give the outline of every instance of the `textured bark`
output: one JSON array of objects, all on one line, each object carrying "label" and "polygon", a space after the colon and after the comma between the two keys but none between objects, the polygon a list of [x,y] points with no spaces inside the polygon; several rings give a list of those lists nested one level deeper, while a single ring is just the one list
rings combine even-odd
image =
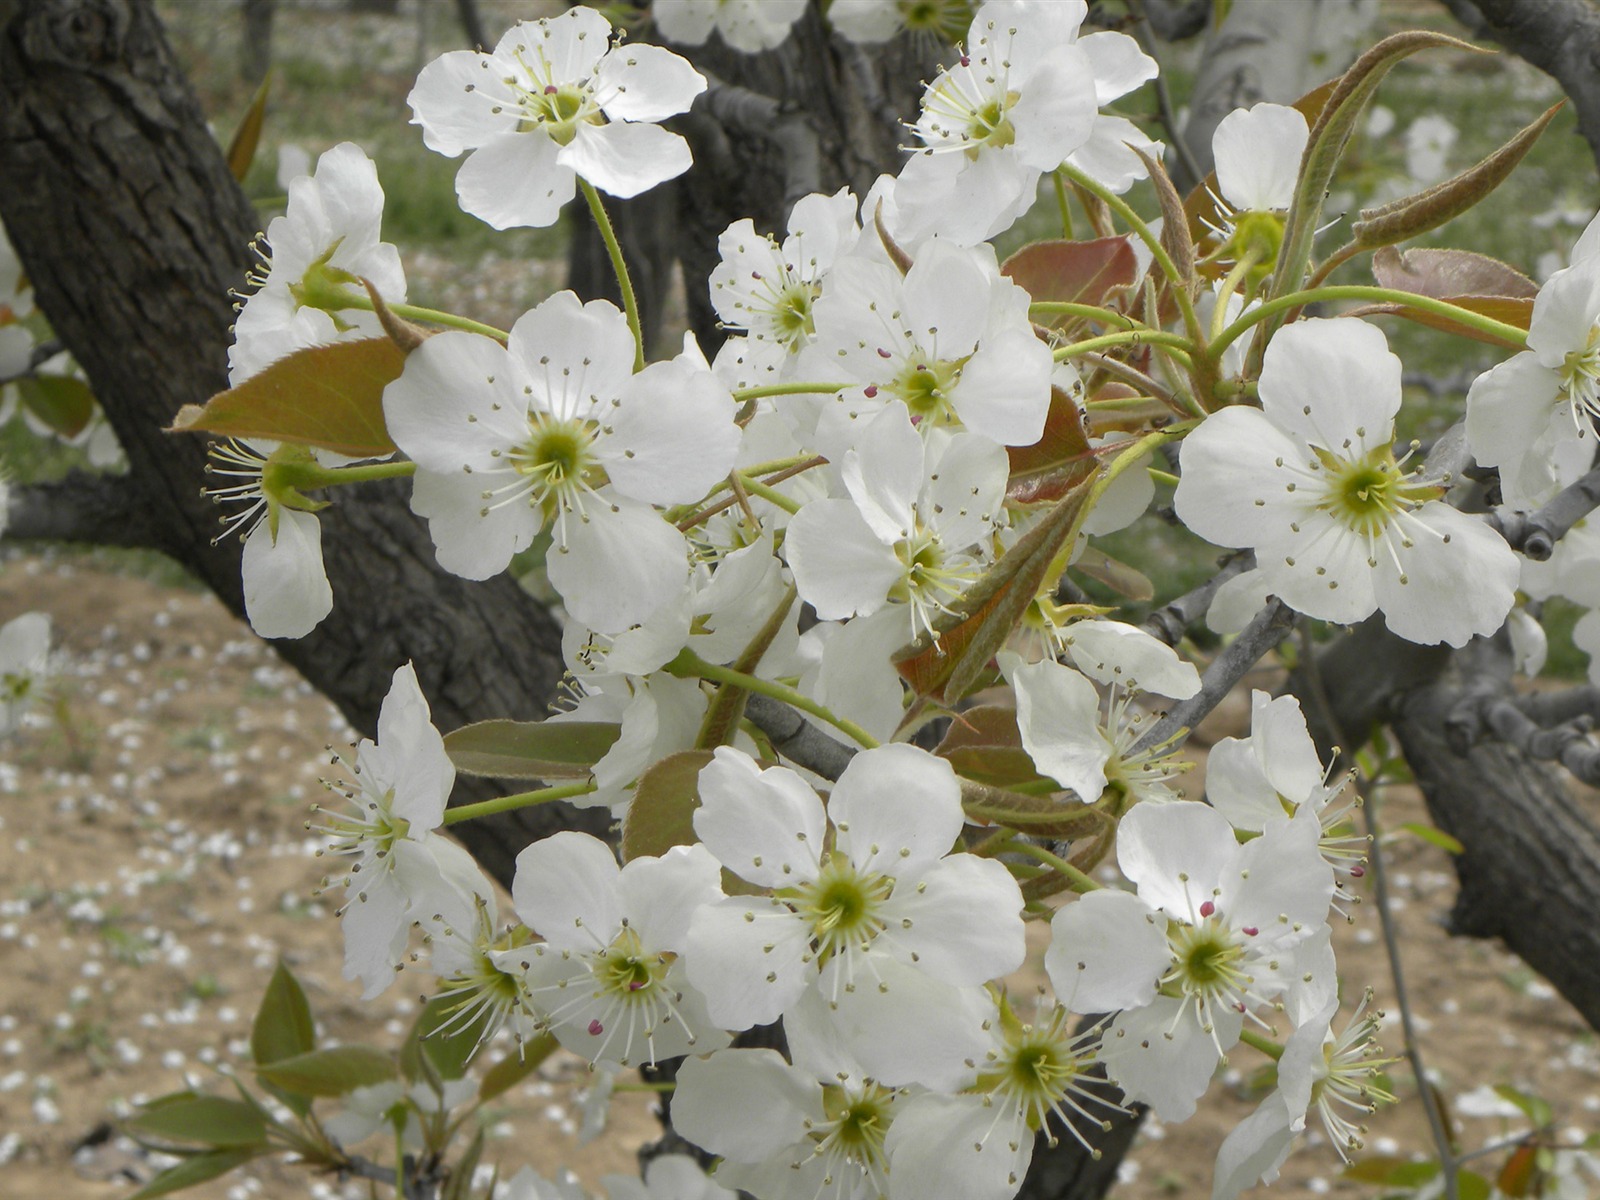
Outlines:
[{"label": "textured bark", "polygon": [[1600,165],[1600,8],[1589,0],[1458,0],[1450,5],[1452,12],[1470,5],[1482,17],[1482,33],[1557,80],[1573,104],[1578,119],[1578,130],[1588,143],[1592,154]]},{"label": "textured bark", "polygon": [[[128,456],[131,469],[118,494],[140,512],[141,538],[183,564],[241,615],[238,539],[213,544],[218,512],[201,494],[204,442],[161,432],[182,404],[198,403],[227,386],[225,363],[233,313],[228,291],[243,281],[249,241],[261,224],[231,176],[146,0],[8,0],[0,6],[0,213],[57,334],[85,369]],[[333,614],[306,639],[273,643],[280,654],[338,706],[358,729],[371,733],[393,669],[414,659],[438,724],[445,729],[489,716],[539,717],[560,675],[559,633],[550,616],[507,577],[477,585],[438,570],[427,530],[407,509],[403,484],[352,489],[322,515],[324,553],[337,602]],[[545,806],[462,827],[462,840],[492,874],[509,884],[515,855],[524,843],[575,822],[571,811]],[[457,802],[499,793],[479,780],[461,783]],[[603,830],[604,814],[588,813],[580,824]]]}]

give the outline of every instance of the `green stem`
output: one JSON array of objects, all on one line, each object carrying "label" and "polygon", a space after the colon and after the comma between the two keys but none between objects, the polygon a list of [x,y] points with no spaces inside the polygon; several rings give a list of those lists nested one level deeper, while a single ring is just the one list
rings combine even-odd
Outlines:
[{"label": "green stem", "polygon": [[[423,321],[453,329],[489,336],[503,343],[507,341],[509,336],[507,332],[496,327],[448,312],[409,304],[385,302],[387,307],[394,315],[410,320]],[[371,297],[351,290],[339,307],[370,312],[376,311]]]},{"label": "green stem", "polygon": [[1101,335],[1061,347],[1054,351],[1055,361],[1062,361],[1078,354],[1126,345],[1136,346],[1145,344],[1165,346],[1191,353],[1195,352],[1195,341],[1181,335],[1143,328]]},{"label": "green stem", "polygon": [[1022,852],[1039,860],[1061,875],[1067,881],[1074,892],[1081,894],[1100,889],[1100,885],[1086,874],[1065,860],[1045,849],[1022,840],[1018,840],[1006,849]]},{"label": "green stem", "polygon": [[1224,327],[1229,299],[1259,259],[1259,254],[1253,251],[1240,258],[1228,272],[1217,292],[1212,321],[1210,336],[1214,340]]},{"label": "green stem", "polygon": [[1438,299],[1397,290],[1365,285],[1333,285],[1293,292],[1266,302],[1243,314],[1214,338],[1204,352],[1215,360],[1227,346],[1259,322],[1286,310],[1321,301],[1348,300],[1391,303],[1451,319],[1462,325],[1521,346],[1526,344],[1526,331]]},{"label": "green stem", "polygon": [[687,648],[662,668],[669,674],[681,678],[701,678],[715,683],[735,685],[751,692],[777,700],[816,717],[844,733],[865,748],[876,748],[881,743],[857,724],[839,716],[794,688],[726,667],[706,662]]},{"label": "green stem", "polygon": [[329,469],[324,481],[314,486],[328,487],[391,478],[411,476],[417,470],[415,462],[406,461],[391,461]]},{"label": "green stem", "polygon": [[797,382],[757,386],[736,390],[731,393],[734,399],[741,403],[753,399],[776,396],[820,394],[831,394],[856,385],[849,383],[818,383],[801,381]]},{"label": "green stem", "polygon": [[1276,1060],[1280,1058],[1284,1050],[1282,1045],[1253,1030],[1246,1028],[1240,1031],[1240,1040]]},{"label": "green stem", "polygon": [[1070,199],[1063,179],[1059,171],[1051,173],[1062,222],[1063,237],[1071,241],[1074,237],[1074,228],[1070,206]]},{"label": "green stem", "polygon": [[1195,345],[1203,344],[1201,326],[1188,291],[1189,281],[1183,278],[1159,238],[1122,198],[1080,170],[1064,163],[1059,170],[1080,187],[1097,196],[1125,221],[1133,231],[1150,249],[1154,260],[1169,280],[1172,294],[1178,305],[1191,341]]},{"label": "green stem", "polygon": [[613,225],[594,186],[579,175],[578,183],[588,204],[595,223],[605,244],[618,280],[626,318],[635,343],[634,372],[642,371],[645,364],[644,347],[637,299]]},{"label": "green stem", "polygon": [[1040,301],[1029,304],[1029,312],[1043,315],[1062,315],[1078,317],[1110,325],[1118,325],[1124,329],[1146,328],[1143,324],[1128,316],[1099,306],[1059,301]]},{"label": "green stem", "polygon": [[748,476],[743,472],[739,472],[740,481],[747,491],[768,501],[792,515],[798,512],[801,506],[799,502],[758,480]]},{"label": "green stem", "polygon": [[446,810],[442,824],[448,825],[516,809],[574,797],[597,791],[597,785],[591,780],[558,785],[497,798],[473,804],[451,807]]}]

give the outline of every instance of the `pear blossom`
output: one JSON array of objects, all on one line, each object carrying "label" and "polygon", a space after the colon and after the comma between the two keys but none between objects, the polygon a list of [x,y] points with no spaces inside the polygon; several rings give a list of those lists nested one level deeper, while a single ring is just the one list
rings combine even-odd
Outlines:
[{"label": "pear blossom", "polygon": [[1218,545],[1255,548],[1261,584],[1306,616],[1350,624],[1380,609],[1390,630],[1409,641],[1455,645],[1498,631],[1514,601],[1518,558],[1495,532],[1441,500],[1442,484],[1406,473],[1393,454],[1393,421],[1400,404],[1400,364],[1378,329],[1355,321],[1309,319],[1287,325],[1268,344],[1259,384],[1262,409],[1234,406],[1212,413],[1183,443],[1175,509],[1188,528]]},{"label": "pear blossom", "polygon": [[49,615],[39,612],[28,612],[0,625],[0,738],[19,729],[27,712],[47,694],[53,667],[50,650],[51,624]]},{"label": "pear blossom", "polygon": [[828,21],[839,34],[852,42],[871,44],[885,42],[901,31],[954,44],[969,26],[974,10],[973,0],[833,0],[826,13]]},{"label": "pear blossom", "polygon": [[1095,74],[1087,53],[1075,42],[1087,9],[1082,0],[1030,3],[1025,0],[991,0],[975,13],[960,60],[928,85],[920,116],[912,128],[923,145],[902,170],[896,190],[906,231],[915,238],[935,232],[962,245],[975,245],[1005,230],[1032,204],[1039,179],[1088,141],[1099,113]]},{"label": "pear blossom", "polygon": [[1519,511],[1537,508],[1592,465],[1595,455],[1594,420],[1600,416],[1600,219],[1591,220],[1571,252],[1571,266],[1552,275],[1538,291],[1528,332],[1526,349],[1474,379],[1467,396],[1466,431],[1469,446],[1479,464],[1498,467],[1503,503]]},{"label": "pear blossom", "polygon": [[281,480],[285,472],[332,456],[313,448],[256,439],[227,439],[211,444],[207,473],[232,482],[207,490],[214,502],[245,505],[222,518],[223,536],[237,532],[243,540],[241,567],[246,614],[255,633],[264,638],[299,638],[308,634],[332,611],[333,597],[322,557],[320,522],[314,512],[327,504],[308,499],[291,484],[269,485],[269,473]]},{"label": "pear blossom", "polygon": [[264,240],[255,247],[261,261],[248,277],[253,289],[243,299],[234,328],[235,340],[229,351],[229,383],[236,386],[294,350],[350,338],[383,336],[377,316],[342,303],[351,298],[367,299],[359,280],[365,277],[388,303],[406,300],[406,281],[397,248],[379,239],[385,198],[373,163],[357,145],[346,141],[323,153],[313,174],[300,176],[289,184],[286,211],[268,225]]},{"label": "pear blossom", "polygon": [[797,370],[811,379],[853,381],[856,386],[812,405],[800,398],[785,411],[815,411],[815,449],[837,462],[853,443],[859,423],[898,398],[922,431],[957,424],[1003,445],[1030,445],[1041,437],[1049,408],[1053,364],[1048,346],[1037,337],[1028,318],[1029,293],[1000,274],[992,246],[962,249],[938,239],[921,248],[905,275],[888,263],[853,256],[836,263],[826,288],[813,307],[816,341],[803,352]]},{"label": "pear blossom", "polygon": [[665,40],[684,45],[702,45],[714,31],[733,49],[749,54],[774,49],[787,39],[791,28],[805,13],[808,0],[652,0],[650,12],[657,28]]},{"label": "pear blossom", "polygon": [[722,746],[700,776],[701,805],[693,816],[700,840],[727,869],[772,895],[731,897],[700,909],[689,926],[688,971],[718,1025],[735,1030],[769,1022],[792,1009],[812,987],[834,1004],[863,1007],[840,1018],[876,1036],[849,1044],[876,1077],[897,1084],[897,1065],[914,1072],[926,1051],[915,1017],[922,1009],[937,1017],[938,989],[972,987],[1016,968],[1024,956],[1020,890],[1001,863],[951,851],[964,823],[958,783],[948,763],[909,745],[890,744],[854,756],[833,788],[827,811],[811,787],[787,767],[760,768],[744,753]]},{"label": "pear blossom", "polygon": [[812,193],[796,203],[788,220],[788,235],[780,246],[772,237],[758,235],[748,218],[731,224],[719,238],[720,261],[709,276],[711,302],[727,328],[747,330],[745,338],[732,340],[718,356],[719,367],[725,355],[737,355],[739,383],[748,386],[786,377],[799,351],[812,341],[815,331],[812,309],[823,280],[837,258],[852,247],[860,234],[854,196],[845,188],[830,197]]},{"label": "pear blossom", "polygon": [[[1172,746],[1140,747],[1146,719],[1135,698],[1143,692],[1183,699],[1199,691],[1200,677],[1193,665],[1182,661],[1171,648],[1132,626],[1110,621],[1079,621],[1056,633],[1075,667],[1049,660],[1027,664],[1014,652],[1002,651],[997,659],[1017,698],[1017,723],[1022,742],[1039,771],[1077,794],[1084,803],[1094,803],[1108,786],[1118,787],[1134,800],[1171,801],[1180,798],[1166,781],[1184,767],[1171,761]],[[1096,682],[1107,689],[1103,703]]]},{"label": "pear blossom", "polygon": [[1317,850],[1318,827],[1309,810],[1240,846],[1227,819],[1203,803],[1183,802],[1163,805],[1136,804],[1118,823],[1117,864],[1137,889],[1136,904],[1113,894],[1091,893],[1056,913],[1044,966],[1058,995],[1078,1011],[1104,1011],[1110,998],[1125,1006],[1105,1034],[1101,1056],[1109,1074],[1130,1099],[1150,1104],[1165,1121],[1181,1121],[1191,1115],[1219,1060],[1238,1040],[1244,1019],[1292,988],[1332,972],[1331,951],[1309,965],[1291,952],[1325,928],[1334,878]]},{"label": "pear blossom", "polygon": [[1018,1190],[1032,1160],[1036,1132],[1066,1128],[1088,1148],[1079,1125],[1097,1129],[1115,1106],[1089,1090],[1099,1050],[1100,1028],[1076,1033],[1076,1017],[1062,1005],[1041,1002],[1031,1021],[1024,1021],[1007,1000],[991,997],[985,1027],[987,1042],[981,1056],[973,1060],[970,1084],[955,1095],[922,1091],[901,1102],[885,1144],[890,1157],[889,1200],[909,1200],[938,1195],[960,1196],[964,1200],[1009,1200]]},{"label": "pear blossom", "polygon": [[354,813],[323,812],[323,824],[314,828],[332,839],[328,851],[354,858],[342,881],[346,896],[340,911],[346,947],[345,978],[362,980],[364,999],[373,999],[392,983],[404,952],[410,927],[416,920],[442,914],[461,927],[469,925],[483,876],[465,850],[439,833],[455,773],[410,663],[397,669],[379,712],[377,742],[362,738],[356,749],[353,785],[343,792]]},{"label": "pear blossom", "polygon": [[895,399],[870,420],[840,466],[848,498],[814,500],[790,520],[784,547],[801,596],[826,620],[873,613],[887,603],[905,604],[909,617],[904,630],[906,642],[931,630],[932,624],[983,571],[983,548],[999,519],[1010,467],[1002,446],[968,432],[922,439],[901,402]]},{"label": "pear blossom", "polygon": [[[1301,158],[1310,133],[1305,117],[1293,107],[1260,102],[1249,109],[1236,109],[1225,116],[1212,134],[1222,222],[1215,229],[1234,260],[1250,255],[1256,261],[1258,275],[1271,270],[1283,237],[1283,214],[1293,200]],[[1229,310],[1229,321],[1239,315]]]},{"label": "pear blossom", "polygon": [[547,1025],[565,1047],[592,1061],[607,1060],[626,1066],[725,1046],[729,1038],[708,1019],[703,999],[684,977],[683,956],[691,917],[701,907],[722,899],[718,864],[702,846],[676,846],[660,857],[637,857],[619,869],[611,848],[587,834],[564,831],[526,847],[518,856],[512,892],[518,916],[545,940],[494,954],[501,968],[520,967],[535,1006],[544,1012]]},{"label": "pear blossom", "polygon": [[[1147,176],[1148,170],[1134,149],[1157,161],[1165,148],[1127,118],[1097,110],[1086,141],[1069,155],[1065,161],[1120,195]],[[1158,75],[1158,63],[1143,51],[1135,39],[1117,31],[1101,31],[1080,38],[1076,43],[1087,58],[1094,82],[1097,105],[1104,106],[1130,93]]]},{"label": "pear blossom", "polygon": [[576,6],[555,17],[517,23],[500,40],[493,52],[449,51],[423,68],[407,100],[429,148],[452,158],[471,151],[457,176],[456,189],[462,208],[497,228],[551,225],[574,194],[578,177],[611,195],[627,199],[681,174],[692,164],[687,142],[655,123],[686,110],[707,84],[686,60],[662,48],[644,44],[612,45],[612,25],[594,7]]},{"label": "pear blossom", "polygon": [[1297,699],[1289,694],[1275,699],[1257,689],[1251,696],[1251,735],[1246,738],[1223,738],[1213,745],[1208,757],[1206,779],[1208,801],[1237,829],[1256,833],[1290,818],[1304,806],[1314,812],[1323,831],[1319,846],[1324,858],[1341,878],[1363,876],[1367,838],[1354,832],[1351,821],[1354,800],[1337,803],[1348,779],[1331,780],[1329,769],[1323,766]]},{"label": "pear blossom", "polygon": [[483,579],[498,573],[548,525],[554,536],[548,575],[574,618],[601,632],[616,633],[647,618],[685,589],[690,569],[688,541],[651,505],[695,502],[731,469],[740,444],[733,400],[698,356],[684,355],[632,375],[633,339],[622,313],[606,301],[581,302],[570,292],[557,293],[517,320],[505,346],[480,334],[445,332],[428,339],[408,356],[403,374],[385,389],[384,406],[390,434],[419,467],[413,480],[412,509],[428,519],[441,566],[468,579]]}]

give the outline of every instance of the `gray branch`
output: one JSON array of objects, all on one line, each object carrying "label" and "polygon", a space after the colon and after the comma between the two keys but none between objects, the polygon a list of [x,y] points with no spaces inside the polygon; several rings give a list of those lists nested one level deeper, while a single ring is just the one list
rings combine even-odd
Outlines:
[{"label": "gray branch", "polygon": [[1597,467],[1559,493],[1543,507],[1531,513],[1517,513],[1501,508],[1489,516],[1489,524],[1499,532],[1513,548],[1534,561],[1545,561],[1550,558],[1556,542],[1600,504],[1600,467]]},{"label": "gray branch", "polygon": [[1600,725],[1600,690],[1590,685],[1583,685],[1556,692],[1532,693],[1515,697],[1513,701],[1522,713],[1541,727],[1549,728],[1585,717]]},{"label": "gray branch", "polygon": [[1204,617],[1220,587],[1229,580],[1255,567],[1254,551],[1241,551],[1228,556],[1218,570],[1205,583],[1150,613],[1140,626],[1148,633],[1169,645],[1176,645],[1185,636],[1188,629]]},{"label": "gray branch", "polygon": [[1177,704],[1148,731],[1135,748],[1135,752],[1159,745],[1184,728],[1192,729],[1224,699],[1251,668],[1288,635],[1295,621],[1295,612],[1275,596],[1236,638],[1213,661],[1203,676],[1200,692]]},{"label": "gray branch", "polygon": [[779,701],[757,694],[751,694],[746,701],[745,716],[768,736],[776,750],[795,763],[827,779],[837,780],[856,753],[856,749],[830,737],[804,718],[800,713]]},{"label": "gray branch", "polygon": [[820,140],[804,110],[766,95],[712,78],[706,91],[695,102],[695,109],[702,110],[719,123],[767,140],[779,151],[784,165],[783,203],[786,213],[800,199],[821,189],[822,169]]},{"label": "gray branch", "polygon": [[11,489],[5,537],[11,540],[45,540],[75,542],[104,546],[167,549],[165,542],[151,520],[148,508],[127,477],[74,471],[59,482],[21,486]]}]

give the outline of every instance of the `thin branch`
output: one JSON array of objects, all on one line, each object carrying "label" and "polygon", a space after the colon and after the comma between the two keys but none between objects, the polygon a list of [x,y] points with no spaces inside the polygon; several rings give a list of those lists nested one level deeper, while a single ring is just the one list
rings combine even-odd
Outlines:
[{"label": "thin branch", "polygon": [[1559,493],[1543,507],[1531,513],[1515,513],[1502,508],[1495,510],[1488,518],[1489,525],[1502,534],[1511,546],[1533,561],[1545,561],[1550,558],[1556,542],[1578,522],[1600,505],[1600,467],[1596,467]]},{"label": "thin branch", "polygon": [[405,1161],[407,1169],[406,1178],[397,1182],[395,1170],[391,1167],[380,1165],[360,1156],[347,1156],[341,1167],[343,1172],[355,1177],[375,1181],[396,1189],[405,1200],[438,1200],[440,1192],[439,1180],[432,1178],[418,1178],[410,1168],[415,1164],[408,1155]]},{"label": "thin branch", "polygon": [[1219,569],[1205,583],[1150,613],[1140,626],[1148,633],[1169,645],[1176,645],[1186,635],[1188,628],[1204,618],[1217,592],[1223,584],[1255,566],[1254,552],[1246,550],[1232,554],[1223,561]]},{"label": "thin branch", "polygon": [[805,719],[800,713],[777,700],[757,694],[750,694],[746,701],[745,716],[768,736],[776,750],[795,763],[827,779],[837,780],[857,750],[832,738]]},{"label": "thin branch", "polygon": [[1591,786],[1600,786],[1600,746],[1590,736],[1596,724],[1594,712],[1584,711],[1558,723],[1536,721],[1524,711],[1515,698],[1498,695],[1469,694],[1450,714],[1446,721],[1446,731],[1454,747],[1461,738],[1457,751],[1464,754],[1473,742],[1489,734],[1536,760],[1559,761],[1575,778]]},{"label": "thin branch", "polygon": [[1142,391],[1172,408],[1177,408],[1178,402],[1173,391],[1146,373],[1118,360],[1096,352],[1087,352],[1078,356],[1078,361],[1105,372]]},{"label": "thin branch", "polygon": [[1202,678],[1201,691],[1177,704],[1150,729],[1135,748],[1135,752],[1159,745],[1184,729],[1192,729],[1228,695],[1244,675],[1267,653],[1278,645],[1293,628],[1295,614],[1286,604],[1274,597],[1236,638],[1214,659]]},{"label": "thin branch", "polygon": [[695,109],[702,109],[718,122],[771,142],[780,154],[784,173],[784,206],[786,211],[806,195],[822,190],[821,146],[817,133],[803,110],[765,95],[711,78],[706,92],[695,100]]},{"label": "thin branch", "polygon": [[150,506],[139,494],[129,477],[73,471],[59,482],[27,485],[11,488],[5,538],[9,540],[45,540],[79,542],[95,545],[164,549],[167,543],[149,519]]},{"label": "thin branch", "polygon": [[[1166,131],[1183,173],[1193,182],[1189,186],[1195,186],[1206,177],[1189,147],[1183,139],[1167,83],[1167,72],[1163,70],[1156,75],[1155,84],[1159,120]],[[1153,59],[1158,59],[1152,33],[1152,19],[1147,0],[1129,0],[1130,10],[1138,20],[1133,27],[1134,37],[1146,54]],[[1209,4],[1203,2],[1198,6],[1200,19],[1193,32],[1203,28]]]},{"label": "thin branch", "polygon": [[1538,692],[1514,697],[1511,702],[1528,717],[1542,727],[1548,728],[1586,716],[1600,725],[1600,689],[1590,685],[1581,685],[1555,692]]}]

